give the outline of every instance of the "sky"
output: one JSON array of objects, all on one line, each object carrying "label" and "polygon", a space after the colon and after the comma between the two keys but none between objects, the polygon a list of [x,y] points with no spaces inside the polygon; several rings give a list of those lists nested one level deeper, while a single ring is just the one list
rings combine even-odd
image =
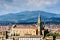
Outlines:
[{"label": "sky", "polygon": [[26,11],[37,11],[37,10],[49,12],[57,14],[60,14],[60,0],[0,0],[0,15],[3,15],[11,13],[16,13]]}]

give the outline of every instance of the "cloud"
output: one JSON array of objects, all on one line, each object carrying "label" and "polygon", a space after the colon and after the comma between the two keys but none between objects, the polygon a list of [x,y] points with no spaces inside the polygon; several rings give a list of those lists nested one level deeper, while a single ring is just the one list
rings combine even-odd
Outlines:
[{"label": "cloud", "polygon": [[3,13],[1,14],[13,13],[22,11],[31,10],[37,10],[35,9],[41,10],[45,10],[46,8],[47,7],[48,7],[58,4],[60,0],[0,0],[0,14]]},{"label": "cloud", "polygon": [[7,11],[11,12],[15,12],[19,10],[18,8],[12,5],[10,5],[4,4],[4,8],[5,7]]},{"label": "cloud", "polygon": [[46,5],[47,6],[51,6],[56,4],[60,1],[58,0],[28,0],[27,6],[28,5],[29,7],[29,5],[41,7]]}]

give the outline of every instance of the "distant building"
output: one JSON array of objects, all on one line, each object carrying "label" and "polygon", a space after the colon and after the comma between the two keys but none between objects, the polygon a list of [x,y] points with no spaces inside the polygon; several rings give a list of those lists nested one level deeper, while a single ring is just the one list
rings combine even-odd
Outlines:
[{"label": "distant building", "polygon": [[7,31],[3,31],[1,32],[0,30],[0,40],[6,40],[7,35],[6,32]]},{"label": "distant building", "polygon": [[6,40],[7,36],[7,33],[8,27],[6,26],[3,27],[2,25],[0,28],[0,40]]}]

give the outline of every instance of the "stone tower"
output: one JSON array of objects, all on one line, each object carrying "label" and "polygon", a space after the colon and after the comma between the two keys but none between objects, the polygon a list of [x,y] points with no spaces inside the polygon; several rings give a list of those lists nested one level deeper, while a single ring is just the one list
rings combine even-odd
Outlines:
[{"label": "stone tower", "polygon": [[40,36],[41,29],[40,22],[41,24],[41,19],[39,14],[38,19],[38,23],[37,24],[38,28],[37,26],[38,32],[38,36]]}]

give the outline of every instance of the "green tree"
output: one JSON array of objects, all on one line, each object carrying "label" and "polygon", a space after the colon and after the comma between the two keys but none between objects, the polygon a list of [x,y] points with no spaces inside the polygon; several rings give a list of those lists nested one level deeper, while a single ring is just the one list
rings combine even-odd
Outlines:
[{"label": "green tree", "polygon": [[53,36],[53,40],[56,40],[54,39],[58,36],[60,36],[60,34],[56,33],[50,33],[46,34],[46,38],[48,36]]}]

